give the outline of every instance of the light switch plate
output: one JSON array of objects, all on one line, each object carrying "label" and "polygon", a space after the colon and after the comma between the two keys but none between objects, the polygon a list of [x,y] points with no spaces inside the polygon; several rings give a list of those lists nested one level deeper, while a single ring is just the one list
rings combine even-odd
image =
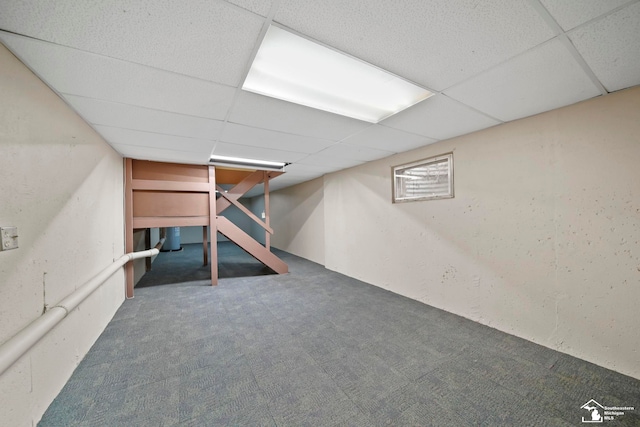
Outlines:
[{"label": "light switch plate", "polygon": [[17,227],[10,226],[8,227],[0,227],[0,251],[4,251],[18,248],[18,236]]}]

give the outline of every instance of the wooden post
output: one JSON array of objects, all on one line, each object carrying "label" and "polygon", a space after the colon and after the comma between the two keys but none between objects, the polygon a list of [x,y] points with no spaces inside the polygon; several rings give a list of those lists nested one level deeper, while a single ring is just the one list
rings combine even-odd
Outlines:
[{"label": "wooden post", "polygon": [[[124,161],[125,171],[125,241],[125,253],[129,253],[133,252],[133,212],[132,163],[132,159],[128,158]],[[132,262],[128,262],[125,267],[126,298],[133,298],[134,294],[134,266]]]},{"label": "wooden post", "polygon": [[[269,197],[269,173],[266,171],[264,171],[264,201],[265,223],[269,229],[270,227],[270,220]],[[271,233],[265,230],[265,247],[270,250],[270,246],[271,244],[270,239]]]},{"label": "wooden post", "polygon": [[212,286],[218,285],[218,271],[217,248],[217,222],[216,199],[216,188],[215,167],[210,165],[209,170],[209,225],[211,245],[211,282]]}]

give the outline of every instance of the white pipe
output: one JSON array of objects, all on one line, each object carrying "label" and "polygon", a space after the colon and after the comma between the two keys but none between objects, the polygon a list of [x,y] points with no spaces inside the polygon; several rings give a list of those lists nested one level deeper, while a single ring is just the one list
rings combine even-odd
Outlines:
[{"label": "white pipe", "polygon": [[149,250],[125,254],[57,304],[49,309],[41,316],[0,346],[0,376],[52,329],[118,270],[131,260],[153,256],[159,253],[158,248]]},{"label": "white pipe", "polygon": [[166,237],[162,237],[157,244],[156,243],[155,249],[160,250],[165,242],[166,241]]}]

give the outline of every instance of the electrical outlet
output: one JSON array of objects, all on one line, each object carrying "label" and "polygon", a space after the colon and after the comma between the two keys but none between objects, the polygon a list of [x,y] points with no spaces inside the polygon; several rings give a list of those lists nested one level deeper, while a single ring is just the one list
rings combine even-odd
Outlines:
[{"label": "electrical outlet", "polygon": [[18,239],[17,227],[0,227],[0,251],[4,251],[18,248]]}]

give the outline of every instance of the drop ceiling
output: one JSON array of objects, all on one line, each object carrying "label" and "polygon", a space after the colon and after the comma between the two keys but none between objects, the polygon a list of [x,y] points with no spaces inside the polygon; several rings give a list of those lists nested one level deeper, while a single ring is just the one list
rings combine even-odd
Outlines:
[{"label": "drop ceiling", "polygon": [[[401,2],[386,0],[204,0],[182,1],[104,0],[93,2],[76,0],[36,1],[0,0],[0,41],[67,102],[85,120],[122,156],[149,160],[207,164],[211,154],[290,162],[286,174],[273,181],[271,189],[278,189],[384,157],[640,84],[640,0],[405,0]],[[435,95],[379,123],[373,124],[243,91],[241,87],[268,26],[275,25],[358,58],[431,90]]]}]

